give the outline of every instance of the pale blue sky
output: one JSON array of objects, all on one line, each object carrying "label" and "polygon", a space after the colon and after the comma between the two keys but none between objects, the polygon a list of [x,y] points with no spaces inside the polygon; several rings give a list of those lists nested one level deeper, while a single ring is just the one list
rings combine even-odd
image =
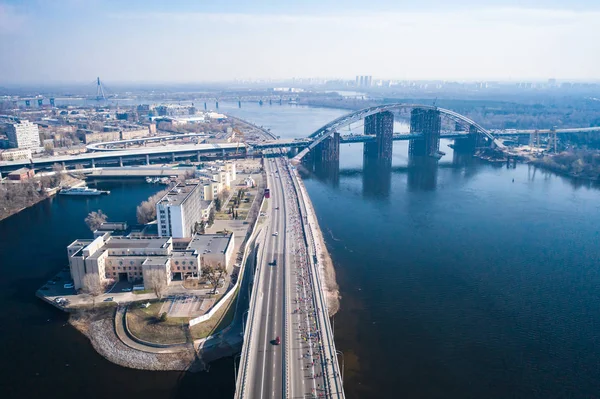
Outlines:
[{"label": "pale blue sky", "polygon": [[273,1],[35,0],[0,0],[0,83],[90,81],[97,75],[107,82],[196,82],[254,78],[323,77],[351,78],[358,74],[369,74],[377,78],[478,80],[483,79],[517,80],[550,78],[588,80],[600,80],[600,1],[466,0],[419,0]]}]

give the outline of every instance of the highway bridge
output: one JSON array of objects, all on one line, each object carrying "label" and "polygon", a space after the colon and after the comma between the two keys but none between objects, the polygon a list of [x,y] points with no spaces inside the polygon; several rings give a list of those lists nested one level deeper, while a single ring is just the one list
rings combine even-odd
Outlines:
[{"label": "highway bridge", "polygon": [[282,157],[265,162],[268,185],[271,192],[271,199],[267,200],[270,216],[259,240],[262,244],[257,257],[257,265],[244,337],[244,343],[237,380],[235,398],[344,398],[342,383],[343,372],[339,367],[336,351],[319,273],[315,261],[315,253],[310,251],[310,235],[305,228],[307,224],[305,203],[299,198],[296,173]]}]

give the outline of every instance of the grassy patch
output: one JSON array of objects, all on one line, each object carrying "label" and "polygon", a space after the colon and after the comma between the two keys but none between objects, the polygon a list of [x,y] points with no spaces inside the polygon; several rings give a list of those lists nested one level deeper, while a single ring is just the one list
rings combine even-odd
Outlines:
[{"label": "grassy patch", "polygon": [[162,344],[173,344],[186,342],[186,331],[188,324],[188,318],[178,318],[170,317],[165,321],[159,321],[159,312],[163,302],[154,302],[147,308],[136,305],[130,307],[127,313],[127,320],[129,329],[132,334],[138,338],[147,341]]},{"label": "grassy patch", "polygon": [[226,303],[222,305],[220,309],[208,320],[198,324],[190,328],[191,335],[193,339],[199,339],[208,337],[219,332],[231,324],[235,313],[235,305],[237,297],[237,291]]},{"label": "grassy patch", "polygon": [[151,290],[135,290],[133,291],[132,292],[132,293],[137,295],[142,294],[146,294],[153,293],[153,291]]}]

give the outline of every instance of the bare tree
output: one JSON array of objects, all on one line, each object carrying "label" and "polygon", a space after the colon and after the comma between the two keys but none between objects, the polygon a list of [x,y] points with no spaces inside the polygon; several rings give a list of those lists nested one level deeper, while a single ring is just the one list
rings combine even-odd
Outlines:
[{"label": "bare tree", "polygon": [[144,201],[137,207],[136,212],[137,221],[141,224],[145,224],[152,221],[156,219],[156,206],[157,202],[169,192],[171,188],[168,188],[157,193],[151,196],[145,201]]},{"label": "bare tree", "polygon": [[164,295],[167,291],[167,287],[168,287],[166,278],[165,274],[159,270],[150,270],[145,273],[145,282],[148,287],[153,291],[157,298],[162,299]]},{"label": "bare tree", "polygon": [[226,268],[219,262],[214,266],[210,263],[206,263],[206,266],[203,271],[203,274],[213,287],[213,293],[215,293],[218,287],[219,282],[221,278],[227,275]]},{"label": "bare tree", "polygon": [[104,286],[98,274],[89,273],[84,276],[83,281],[83,289],[86,293],[92,297],[93,301],[93,308],[95,308],[95,301],[97,296],[101,295],[104,291]]},{"label": "bare tree", "polygon": [[107,218],[107,215],[102,212],[102,210],[98,210],[97,212],[95,211],[90,212],[86,218],[85,217],[85,222],[92,232],[98,229],[102,224],[106,222]]}]

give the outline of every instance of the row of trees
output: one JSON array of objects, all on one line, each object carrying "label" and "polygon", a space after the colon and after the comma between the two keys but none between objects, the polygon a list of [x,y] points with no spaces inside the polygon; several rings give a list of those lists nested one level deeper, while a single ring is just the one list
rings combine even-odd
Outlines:
[{"label": "row of trees", "polygon": [[541,166],[559,173],[567,174],[574,177],[598,181],[600,178],[600,151],[596,150],[578,150],[574,151],[569,151],[551,156],[547,156],[535,162],[535,164]]},{"label": "row of trees", "polygon": [[17,212],[21,209],[27,207],[40,200],[46,197],[45,192],[38,190],[38,184],[33,181],[24,181],[26,182],[0,184],[0,220]]}]

